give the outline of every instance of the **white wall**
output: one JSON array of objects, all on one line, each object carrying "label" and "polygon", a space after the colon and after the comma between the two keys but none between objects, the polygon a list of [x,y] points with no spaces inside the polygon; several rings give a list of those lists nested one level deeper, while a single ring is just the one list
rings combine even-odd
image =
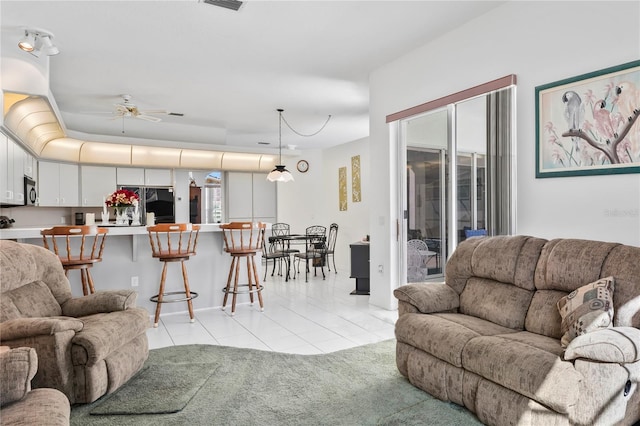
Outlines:
[{"label": "white wall", "polygon": [[[292,157],[284,161],[287,168],[294,176],[295,182],[278,183],[278,221],[291,224],[291,233],[304,233],[306,226],[321,225],[328,227],[334,222],[339,225],[335,259],[338,273],[350,274],[349,244],[360,240],[369,233],[369,209],[371,198],[369,147],[368,139],[362,139],[323,151],[305,151],[300,157]],[[360,155],[361,166],[362,202],[352,203],[351,180],[351,156]],[[339,211],[338,180],[338,171],[339,167],[347,167],[348,189],[348,206],[346,211]],[[310,164],[308,173],[299,173],[296,169],[296,162],[301,159],[307,160]]]},{"label": "white wall", "polygon": [[[621,64],[638,59],[640,51],[640,33],[638,22],[640,2],[591,1],[533,2],[509,2],[372,73],[370,80],[370,119],[371,169],[377,171],[372,176],[371,187],[376,188],[376,196],[371,205],[371,265],[384,264],[384,274],[371,273],[371,303],[388,308],[397,306],[391,292],[398,284],[395,273],[397,248],[395,240],[397,174],[394,154],[395,144],[389,139],[389,127],[385,122],[386,115],[511,74],[517,74],[517,233],[533,235],[545,238],[568,237],[597,239],[640,245],[640,175],[635,174],[539,179],[535,179],[535,86]],[[375,244],[376,241],[389,241],[389,244]]]}]

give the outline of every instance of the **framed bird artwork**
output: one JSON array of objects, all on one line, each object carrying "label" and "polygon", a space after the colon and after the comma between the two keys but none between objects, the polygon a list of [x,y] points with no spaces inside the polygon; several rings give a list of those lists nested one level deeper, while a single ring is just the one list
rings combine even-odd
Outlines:
[{"label": "framed bird artwork", "polygon": [[542,85],[536,87],[536,178],[625,173],[640,173],[640,60]]}]

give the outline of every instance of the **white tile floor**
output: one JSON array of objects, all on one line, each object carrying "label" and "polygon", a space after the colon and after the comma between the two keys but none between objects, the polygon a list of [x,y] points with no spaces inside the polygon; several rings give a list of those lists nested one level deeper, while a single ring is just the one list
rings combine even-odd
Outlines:
[{"label": "white tile floor", "polygon": [[304,276],[285,282],[283,277],[268,275],[263,292],[265,310],[261,313],[257,302],[253,305],[248,304],[248,295],[240,295],[235,315],[230,316],[230,303],[224,312],[220,308],[198,309],[196,300],[195,323],[190,323],[187,312],[162,316],[158,328],[151,328],[147,333],[151,349],[175,345],[194,344],[208,344],[250,348],[300,354],[321,354],[394,338],[394,325],[397,318],[397,311],[389,311],[369,305],[369,296],[349,294],[355,287],[355,280],[349,277],[349,271],[341,270],[328,272],[325,267],[326,279],[323,280],[319,270],[315,278],[311,272],[308,284],[304,280]]}]

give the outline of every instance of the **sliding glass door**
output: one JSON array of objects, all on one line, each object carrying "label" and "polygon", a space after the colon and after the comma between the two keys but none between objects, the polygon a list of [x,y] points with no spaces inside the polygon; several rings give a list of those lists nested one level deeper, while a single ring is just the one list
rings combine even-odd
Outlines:
[{"label": "sliding glass door", "polygon": [[[400,228],[403,241],[406,282],[418,282],[443,276],[445,261],[459,243],[475,232],[485,232],[491,235],[505,233],[504,229],[489,229],[488,213],[491,197],[502,198],[505,191],[491,194],[488,190],[488,164],[495,164],[497,168],[501,163],[489,159],[488,152],[496,143],[488,130],[491,126],[492,106],[490,94],[454,103],[439,109],[403,119],[399,121],[400,157],[405,167],[400,168],[404,175],[401,180],[406,185],[402,190],[403,221]],[[510,191],[511,185],[498,184],[493,186]],[[496,212],[496,216],[503,217],[511,212]],[[506,139],[497,143],[512,143]],[[510,175],[500,174],[504,179]]]}]

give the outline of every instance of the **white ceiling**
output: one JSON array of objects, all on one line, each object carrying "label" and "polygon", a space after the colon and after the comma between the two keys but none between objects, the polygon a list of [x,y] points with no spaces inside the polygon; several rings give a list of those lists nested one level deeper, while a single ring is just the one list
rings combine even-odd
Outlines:
[{"label": "white ceiling", "polygon": [[[295,145],[301,150],[331,147],[368,136],[368,78],[372,71],[498,5],[503,1],[246,1],[238,12],[191,0],[159,1],[1,1],[2,51],[16,48],[24,26],[50,30],[61,53],[50,58],[50,88],[69,136],[98,141],[129,141],[141,138],[175,146],[199,148],[226,145],[244,151],[273,152],[278,146],[278,108],[283,108],[285,119],[299,132],[309,134],[319,129],[330,114],[333,118],[319,135],[307,138],[300,137],[283,125],[282,146]],[[122,94],[130,94],[139,109],[161,109],[185,114],[181,117],[158,115],[163,121],[156,123],[130,118],[113,120],[110,114]],[[267,148],[257,142],[270,142]]]}]

